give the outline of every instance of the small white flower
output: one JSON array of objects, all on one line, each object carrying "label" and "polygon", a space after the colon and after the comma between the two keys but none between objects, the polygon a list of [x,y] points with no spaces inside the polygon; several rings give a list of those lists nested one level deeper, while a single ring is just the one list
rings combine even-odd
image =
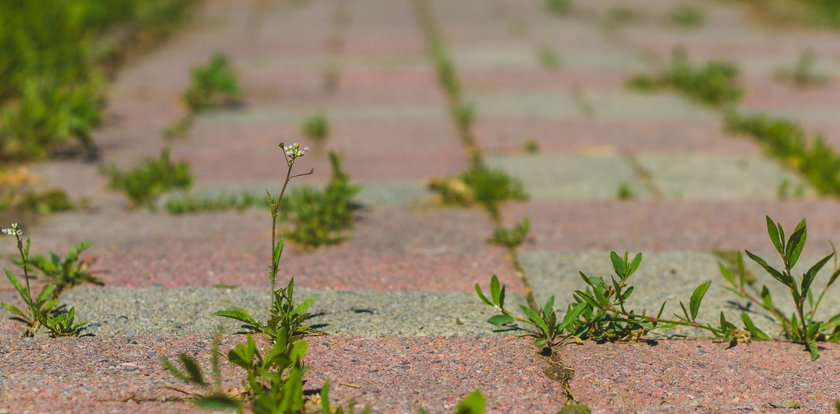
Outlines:
[{"label": "small white flower", "polygon": [[6,228],[0,229],[0,233],[1,232],[6,235],[15,236],[20,236],[22,235],[22,231],[23,230],[19,229],[18,223],[12,223],[10,228]]}]

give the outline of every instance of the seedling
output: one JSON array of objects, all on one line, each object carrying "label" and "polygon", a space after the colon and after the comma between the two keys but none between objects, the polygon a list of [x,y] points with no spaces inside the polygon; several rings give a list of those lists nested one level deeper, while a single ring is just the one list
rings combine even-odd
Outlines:
[{"label": "seedling", "polygon": [[652,75],[637,75],[628,80],[627,86],[633,89],[646,91],[673,88],[678,90],[690,98],[702,103],[714,106],[733,104],[739,100],[743,92],[739,82],[739,73],[737,67],[732,63],[724,61],[710,61],[700,66],[695,66],[688,61],[682,52],[676,51],[668,68],[660,73]]},{"label": "seedling", "polygon": [[[772,243],[782,259],[784,269],[780,270],[770,265],[762,258],[747,250],[746,255],[767,271],[770,276],[790,290],[795,312],[788,316],[775,304],[768,289],[764,286],[759,290],[753,282],[748,281],[741,256],[738,256],[738,280],[727,267],[721,264],[720,269],[723,277],[729,285],[728,289],[743,299],[766,310],[782,328],[785,337],[792,341],[804,344],[814,360],[820,356],[816,341],[840,341],[840,313],[833,316],[826,323],[816,319],[816,313],[827,291],[840,275],[840,267],[836,266],[822,290],[817,293],[812,287],[819,272],[831,258],[835,256],[834,251],[817,262],[800,276],[794,276],[793,271],[807,240],[807,227],[804,218],[796,227],[790,237],[786,240],[784,231],[780,223],[774,222],[769,216],[766,217],[768,233]],[[747,314],[743,311],[742,318],[754,337],[762,339],[771,339],[752,325]]]},{"label": "seedling", "polygon": [[550,48],[546,47],[543,47],[537,50],[537,58],[540,63],[547,69],[551,71],[557,71],[562,64],[560,57]]},{"label": "seedling", "polygon": [[617,193],[616,197],[620,200],[627,200],[635,198],[636,194],[629,182],[625,182],[620,183]]},{"label": "seedling", "polygon": [[452,113],[458,127],[461,130],[462,134],[468,131],[471,127],[474,121],[475,115],[475,109],[473,105],[467,104],[460,104],[453,108]]},{"label": "seedling", "polygon": [[527,237],[531,227],[529,219],[525,219],[514,227],[508,229],[503,227],[497,228],[494,232],[491,243],[506,247],[510,250],[514,250],[524,242]]},{"label": "seedling", "polygon": [[183,99],[188,108],[193,112],[197,112],[235,103],[241,98],[242,93],[235,73],[229,64],[225,55],[215,54],[207,64],[193,68],[190,86],[183,92]]},{"label": "seedling", "polygon": [[176,215],[204,212],[217,212],[233,210],[242,211],[254,207],[267,207],[265,199],[247,192],[224,192],[219,194],[193,193],[185,193],[167,197],[163,204],[165,209],[171,214]]},{"label": "seedling", "polygon": [[9,303],[0,302],[0,307],[5,309],[13,315],[12,319],[19,321],[26,325],[23,337],[34,337],[42,327],[46,328],[51,337],[72,336],[78,336],[88,323],[84,321],[75,321],[75,308],[66,310],[61,306],[57,306],[59,301],[56,285],[50,284],[46,285],[37,296],[33,296],[30,281],[31,277],[29,272],[31,239],[27,238],[25,244],[22,237],[23,232],[15,222],[11,227],[2,230],[3,234],[15,237],[20,258],[20,266],[23,272],[25,285],[9,270],[5,269],[6,277],[26,305],[23,310]]},{"label": "seedling", "polygon": [[692,27],[690,28],[698,27],[704,24],[705,20],[705,15],[700,9],[682,4],[680,4],[670,13],[670,20],[675,24],[685,27]]},{"label": "seedling", "polygon": [[301,128],[303,135],[313,140],[319,146],[323,145],[326,140],[329,136],[330,132],[328,120],[325,113],[320,112],[304,119]]},{"label": "seedling", "polygon": [[432,180],[429,184],[430,189],[440,194],[442,201],[447,204],[469,205],[475,203],[484,206],[493,217],[498,217],[501,202],[508,200],[526,200],[528,196],[520,180],[507,174],[503,169],[493,169],[479,163],[466,171],[458,178]]},{"label": "seedling", "polygon": [[133,206],[149,205],[161,194],[174,189],[187,189],[193,184],[188,164],[184,161],[173,163],[170,158],[169,148],[163,148],[159,160],[151,159],[146,159],[138,166],[127,172],[120,171],[113,163],[109,171],[110,177],[109,188],[125,192],[132,201]]},{"label": "seedling", "polygon": [[[102,286],[104,284],[101,279],[90,272],[89,265],[93,262],[89,260],[80,260],[80,255],[93,244],[89,241],[84,241],[68,249],[64,258],[55,253],[50,252],[49,257],[39,256],[30,257],[28,263],[29,268],[34,270],[35,274],[49,279],[56,287],[54,294],[56,297],[65,290],[84,283],[89,283]],[[14,260],[14,264],[23,270],[24,266],[23,260]]]},{"label": "seedling", "polygon": [[815,66],[817,58],[813,51],[807,50],[801,54],[796,64],[793,68],[784,68],[777,71],[776,76],[780,81],[791,83],[795,86],[803,88],[820,85],[826,83],[828,79],[825,75],[816,71]]},{"label": "seedling", "polygon": [[545,8],[550,12],[554,14],[561,15],[565,14],[571,11],[572,4],[572,0],[545,0]]},{"label": "seedling", "polygon": [[536,154],[540,152],[540,148],[539,143],[537,140],[531,140],[527,141],[524,148],[526,153],[531,154]]},{"label": "seedling", "polygon": [[351,184],[350,179],[342,169],[340,159],[336,153],[331,152],[329,156],[332,168],[332,175],[326,187],[323,191],[307,187],[302,188],[290,194],[288,200],[283,206],[283,212],[287,213],[294,227],[283,235],[305,248],[314,248],[325,245],[338,243],[347,237],[345,230],[352,228],[352,198],[361,190],[360,186]]}]

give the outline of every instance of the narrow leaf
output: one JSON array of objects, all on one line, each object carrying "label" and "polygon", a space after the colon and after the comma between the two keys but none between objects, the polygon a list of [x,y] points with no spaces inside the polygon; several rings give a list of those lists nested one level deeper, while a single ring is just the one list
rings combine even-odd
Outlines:
[{"label": "narrow leaf", "polygon": [[692,294],[690,300],[690,305],[691,319],[692,321],[696,319],[702,301],[706,293],[710,286],[711,281],[707,281],[696,288]]}]

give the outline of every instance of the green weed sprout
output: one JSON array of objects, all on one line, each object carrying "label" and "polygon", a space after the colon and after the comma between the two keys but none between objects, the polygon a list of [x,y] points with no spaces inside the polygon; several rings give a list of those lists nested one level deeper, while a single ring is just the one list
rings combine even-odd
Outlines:
[{"label": "green weed sprout", "polygon": [[632,89],[647,91],[668,88],[676,89],[688,97],[699,102],[713,106],[720,106],[736,103],[743,93],[739,80],[739,71],[735,65],[726,61],[713,60],[698,66],[691,64],[682,52],[676,51],[668,68],[660,73],[652,75],[638,75],[631,78],[627,81],[627,86]]},{"label": "green weed sprout", "polygon": [[804,88],[806,87],[817,86],[825,83],[829,80],[825,75],[816,71],[815,66],[817,58],[813,51],[807,50],[800,55],[798,60],[793,68],[785,68],[781,69],[776,72],[776,78],[781,81],[788,82],[795,86]]},{"label": "green weed sprout", "polygon": [[51,337],[72,336],[78,336],[88,323],[84,321],[75,321],[75,308],[65,310],[58,306],[59,299],[56,285],[50,284],[46,285],[37,296],[33,297],[30,282],[31,277],[29,273],[31,240],[27,238],[25,244],[22,237],[23,233],[17,223],[13,223],[10,228],[1,229],[3,234],[15,237],[20,258],[21,268],[23,272],[25,285],[10,271],[5,269],[6,277],[25,303],[25,311],[11,304],[0,302],[0,306],[12,314],[14,319],[26,324],[26,329],[23,334],[24,337],[34,337],[42,327],[47,329]]},{"label": "green weed sprout", "polygon": [[325,113],[320,112],[304,119],[301,128],[303,135],[313,140],[318,145],[323,145],[326,140],[329,136],[330,132],[328,120]]},{"label": "green weed sprout", "polygon": [[680,4],[670,13],[670,20],[677,25],[685,27],[697,27],[702,25],[705,21],[705,15],[700,9],[682,4]]},{"label": "green weed sprout", "polygon": [[131,200],[134,207],[151,204],[159,195],[173,189],[188,189],[192,183],[192,177],[190,173],[189,166],[184,160],[177,163],[172,162],[168,148],[164,148],[161,152],[159,159],[146,159],[140,165],[129,171],[125,172],[120,171],[116,166],[112,164],[109,171],[110,178],[109,187],[116,190],[122,190]]},{"label": "green weed sprout", "polygon": [[[88,268],[91,262],[84,260],[80,260],[80,255],[93,244],[89,241],[84,241],[68,249],[64,258],[53,252],[50,252],[49,257],[39,256],[30,257],[28,261],[28,265],[30,269],[34,269],[38,275],[48,278],[56,287],[55,294],[56,296],[65,290],[80,284],[87,283],[95,284],[100,286],[104,284],[100,278],[92,274]],[[12,262],[23,270],[24,264],[23,260],[19,259]]]},{"label": "green weed sprout", "polygon": [[560,15],[565,14],[571,11],[572,5],[572,0],[545,0],[545,9],[554,14]]},{"label": "green weed sprout", "polygon": [[[746,255],[767,271],[769,275],[789,289],[795,310],[791,315],[787,316],[774,302],[769,290],[764,286],[759,290],[748,277],[743,264],[743,257],[738,255],[738,280],[725,265],[720,264],[721,274],[728,284],[728,289],[742,299],[758,306],[770,313],[773,319],[781,325],[785,337],[792,341],[804,344],[814,360],[820,356],[816,341],[840,341],[840,313],[832,317],[826,322],[816,320],[816,313],[827,291],[837,280],[840,275],[840,268],[835,269],[822,289],[817,294],[812,287],[819,272],[836,253],[833,252],[812,265],[807,271],[799,276],[794,276],[793,271],[807,240],[807,227],[804,218],[796,227],[787,240],[781,224],[766,216],[768,234],[772,243],[783,262],[783,269],[777,269],[770,265],[762,258],[746,250]],[[771,339],[768,335],[755,329],[750,329],[754,336],[763,339]],[[741,316],[749,329],[748,317],[744,311]]]},{"label": "green weed sprout", "polygon": [[560,58],[551,48],[547,47],[542,47],[537,50],[537,58],[540,63],[547,69],[551,71],[557,71],[560,67],[562,63]]},{"label": "green weed sprout", "polygon": [[625,181],[620,184],[616,195],[619,200],[627,200],[635,198],[636,194],[632,187],[629,183]]},{"label": "green weed sprout", "polygon": [[505,247],[509,250],[514,250],[524,242],[527,237],[531,227],[530,220],[526,219],[511,228],[497,228],[494,232],[491,243]]},{"label": "green weed sprout", "polygon": [[193,68],[190,86],[183,92],[183,99],[188,108],[194,112],[210,109],[234,102],[241,98],[242,93],[235,73],[224,55],[215,54],[207,64]]},{"label": "green weed sprout", "polygon": [[494,218],[498,216],[501,203],[507,200],[525,200],[529,197],[520,179],[508,175],[504,170],[487,167],[482,162],[463,172],[458,178],[438,179],[431,180],[428,185],[431,190],[439,194],[443,203],[448,204],[468,205],[476,203],[486,208]]},{"label": "green weed sprout", "polygon": [[533,139],[526,142],[524,148],[526,153],[531,154],[538,154],[540,151],[540,146],[538,141]]}]

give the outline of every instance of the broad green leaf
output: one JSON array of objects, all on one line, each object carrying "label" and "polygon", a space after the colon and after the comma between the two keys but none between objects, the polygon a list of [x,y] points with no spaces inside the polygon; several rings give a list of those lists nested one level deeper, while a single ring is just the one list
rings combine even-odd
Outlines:
[{"label": "broad green leaf", "polygon": [[690,305],[691,319],[692,321],[696,319],[702,301],[706,293],[710,286],[711,281],[707,281],[696,288],[692,294],[690,300]]},{"label": "broad green leaf", "polygon": [[0,307],[4,308],[5,309],[11,313],[16,315],[19,316],[24,319],[28,319],[28,317],[18,308],[8,303],[6,303],[0,302]]},{"label": "broad green leaf", "polygon": [[235,307],[228,309],[215,312],[214,315],[234,319],[248,324],[254,326],[258,326],[258,322],[252,317],[248,311],[242,308]]},{"label": "broad green leaf", "polygon": [[548,315],[554,313],[554,309],[555,297],[552,295],[546,302],[543,307],[543,313],[544,315]]},{"label": "broad green leaf", "polygon": [[807,227],[805,223],[805,219],[803,219],[797,226],[788,241],[786,248],[785,255],[788,264],[791,269],[794,267],[805,245],[807,237]]},{"label": "broad green leaf", "polygon": [[525,313],[532,322],[533,323],[542,330],[542,332],[547,334],[549,332],[549,328],[543,319],[535,312],[526,306],[520,305],[521,310]]},{"label": "broad green leaf", "polygon": [[5,268],[5,273],[10,283],[25,301],[29,304],[31,301],[31,297],[27,293],[25,288],[11,271]]},{"label": "broad green leaf", "polygon": [[587,293],[580,291],[575,291],[575,295],[576,295],[582,300],[587,303],[591,306],[595,308],[599,308],[600,307],[597,301],[589,295]]},{"label": "broad green leaf", "polygon": [[722,276],[729,284],[733,286],[733,287],[738,285],[735,282],[734,278],[729,270],[722,262],[718,262],[720,272]]},{"label": "broad green leaf", "polygon": [[631,263],[630,268],[629,274],[634,274],[640,265],[642,261],[642,253],[637,253]]},{"label": "broad green leaf", "polygon": [[279,239],[279,240],[275,246],[275,249],[273,253],[273,258],[274,262],[272,263],[276,264],[279,263],[280,258],[281,258],[284,247],[284,239]]},{"label": "broad green leaf", "polygon": [[511,316],[506,314],[498,314],[489,318],[487,321],[489,323],[496,326],[502,326],[511,324],[515,323],[515,319]]},{"label": "broad green leaf", "polygon": [[623,278],[626,276],[626,264],[624,260],[615,252],[611,250],[610,257],[615,273],[620,277]]},{"label": "broad green leaf", "polygon": [[500,305],[501,290],[501,286],[498,278],[494,275],[491,279],[491,285],[490,287],[491,291],[491,295],[494,305]]},{"label": "broad green leaf", "polygon": [[741,315],[742,320],[745,326],[746,330],[750,332],[752,338],[759,340],[771,340],[772,338],[764,332],[757,328],[749,316],[746,312],[742,312]]},{"label": "broad green leaf", "polygon": [[576,305],[569,310],[564,317],[563,323],[559,326],[558,330],[561,331],[565,329],[575,322],[587,305],[584,301]]},{"label": "broad green leaf", "polygon": [[840,277],[840,268],[837,268],[832,274],[827,284],[827,286],[826,288],[831,286],[838,278],[839,275]]},{"label": "broad green leaf", "polygon": [[771,295],[768,288],[764,285],[762,286],[761,295],[765,309],[772,309],[774,306]]},{"label": "broad green leaf", "polygon": [[806,339],[806,346],[811,355],[812,361],[818,360],[819,356],[819,351],[818,347],[816,343],[813,339]]},{"label": "broad green leaf", "polygon": [[304,313],[316,302],[315,298],[311,297],[306,299],[299,304],[293,309],[292,314],[298,315],[302,315]]},{"label": "broad green leaf", "polygon": [[485,398],[480,391],[474,391],[462,399],[457,406],[455,410],[455,414],[484,414],[486,406]]}]

